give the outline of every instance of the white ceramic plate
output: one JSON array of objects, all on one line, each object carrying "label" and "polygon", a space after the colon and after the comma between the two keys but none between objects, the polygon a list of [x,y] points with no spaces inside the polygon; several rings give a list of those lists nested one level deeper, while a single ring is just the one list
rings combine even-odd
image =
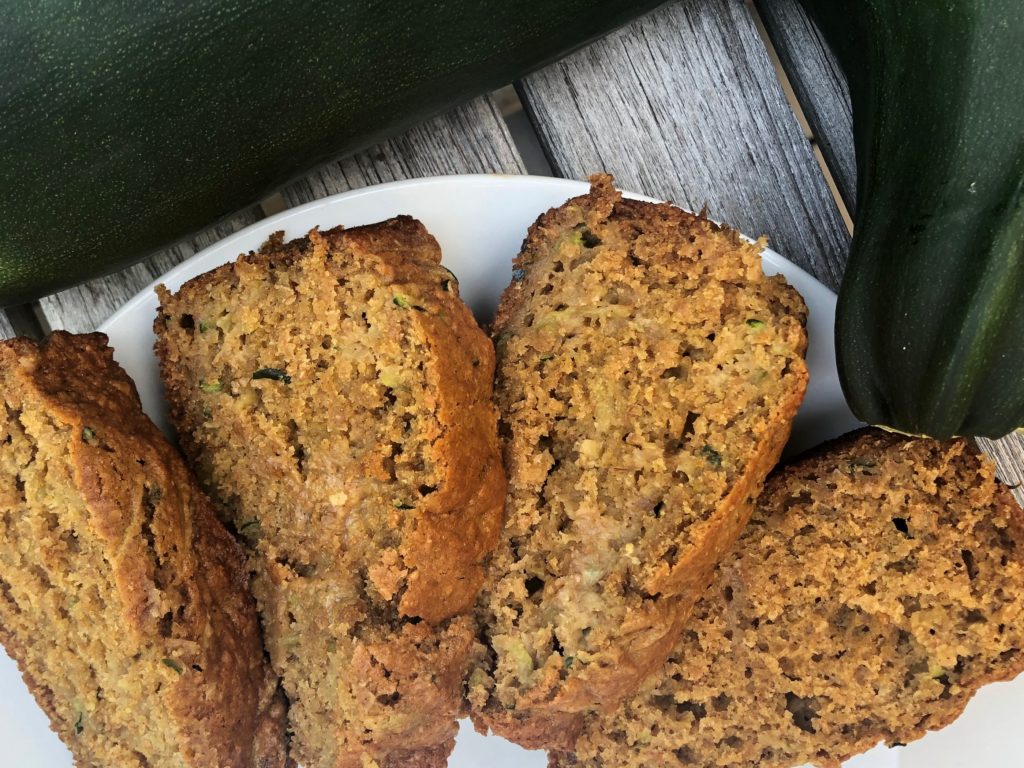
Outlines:
[{"label": "white ceramic plate", "polygon": [[[583,182],[528,176],[448,176],[387,184],[322,199],[265,219],[204,250],[163,276],[160,281],[174,290],[189,279],[260,245],[270,233],[283,229],[287,238],[303,235],[312,227],[355,226],[379,221],[400,213],[420,218],[441,243],[445,264],[459,277],[461,294],[482,322],[490,320],[500,294],[511,280],[511,262],[533,220],[542,212],[588,190]],[[852,768],[944,768],[1016,765],[1024,751],[1024,736],[1017,724],[1024,699],[1024,678],[1016,683],[989,686],[979,695],[956,725],[900,750],[876,749],[847,763]],[[762,255],[766,273],[783,273],[805,299],[808,309],[810,387],[795,423],[789,452],[802,449],[858,426],[842,397],[835,366],[833,339],[835,296],[814,278],[769,249]],[[0,652],[0,743],[4,746],[0,764],[24,768],[70,768],[71,759],[25,688],[12,661]],[[109,337],[117,358],[137,384],[146,411],[164,430],[168,428],[153,347],[152,325],[158,303],[150,285],[100,327]],[[499,738],[479,736],[464,722],[449,766],[459,768],[544,768],[546,761],[542,752],[527,752]]]}]

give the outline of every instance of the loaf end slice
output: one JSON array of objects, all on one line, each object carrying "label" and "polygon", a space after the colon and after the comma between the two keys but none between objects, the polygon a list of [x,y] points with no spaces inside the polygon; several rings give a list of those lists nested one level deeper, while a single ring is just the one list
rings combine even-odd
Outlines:
[{"label": "loaf end slice", "polygon": [[779,457],[806,386],[804,303],[782,277],[766,277],[761,270],[761,248],[730,229],[670,205],[623,200],[607,176],[597,176],[589,193],[545,214],[531,227],[494,325],[498,359],[496,394],[506,439],[505,458],[509,479],[507,521],[479,609],[490,653],[468,682],[476,723],[531,748],[571,744],[587,713],[612,708],[662,665],[717,562],[736,540],[766,475]]},{"label": "loaf end slice", "polygon": [[494,348],[459,297],[457,278],[441,265],[439,245],[418,220],[400,217],[379,224],[347,230],[340,227],[288,242],[279,233],[260,250],[190,281],[175,293],[161,288],[157,351],[175,425],[186,453],[226,522],[247,545],[271,657],[289,695],[294,756],[308,768],[359,765],[368,759],[382,765],[443,765],[454,739],[467,667],[481,651],[471,610],[500,527],[505,488],[492,395]]},{"label": "loaf end slice", "polygon": [[178,454],[143,413],[134,385],[113,359],[104,336],[56,333],[40,344],[22,338],[0,343],[0,558],[0,641],[18,664],[31,691],[78,764],[168,768],[222,766],[262,768],[286,765],[284,704],[264,655],[255,603],[248,592],[242,552],[222,526]]},{"label": "loaf end slice", "polygon": [[838,440],[777,473],[769,480],[751,522],[681,636],[669,662],[651,683],[617,712],[589,722],[573,753],[552,756],[551,765],[560,768],[629,768],[654,765],[729,768],[785,768],[806,763],[832,768],[879,743],[905,744],[954,720],[983,683],[1014,678],[1024,667],[1024,516],[1006,486],[997,481],[993,464],[967,441],[918,440],[866,429]]}]

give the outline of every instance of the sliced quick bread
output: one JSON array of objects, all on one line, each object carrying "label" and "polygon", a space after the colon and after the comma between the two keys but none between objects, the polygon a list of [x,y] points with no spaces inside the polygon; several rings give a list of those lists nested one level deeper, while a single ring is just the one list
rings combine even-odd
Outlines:
[{"label": "sliced quick bread", "polygon": [[586,712],[612,709],[664,662],[713,569],[743,528],[766,474],[777,461],[806,387],[804,303],[784,279],[762,274],[760,248],[730,229],[670,205],[623,200],[607,176],[596,176],[589,193],[548,212],[532,226],[516,265],[513,283],[503,295],[494,329],[498,354],[496,394],[502,421],[509,486],[506,526],[479,607],[490,655],[472,673],[468,691],[476,723],[530,748],[571,745]]},{"label": "sliced quick bread", "polygon": [[79,766],[115,766],[127,768],[282,768],[286,763],[284,703],[264,654],[255,604],[248,591],[242,551],[220,523],[174,448],[145,416],[133,383],[115,362],[102,334],[74,336],[59,331],[40,344],[24,339],[0,342],[0,593],[0,641],[19,666],[26,683]]},{"label": "sliced quick bread", "polygon": [[1015,677],[1024,667],[1024,515],[1006,487],[995,479],[993,464],[964,439],[940,443],[867,430],[847,436],[772,476],[735,551],[721,566],[666,665],[646,689],[615,713],[589,721],[572,754],[553,755],[551,765],[558,768],[639,768],[643,767],[786,768],[807,763],[830,767],[881,742],[907,743],[955,719],[981,684]]},{"label": "sliced quick bread", "polygon": [[403,216],[374,226],[312,233],[287,244],[279,234],[260,250],[188,282],[175,294],[161,287],[157,350],[173,418],[185,450],[226,521],[249,546],[254,589],[262,614],[271,658],[289,696],[294,757],[308,768],[352,766],[442,766],[453,744],[467,667],[480,650],[471,610],[483,577],[483,561],[498,539],[505,489],[492,395],[494,349],[459,297],[457,281],[440,263],[440,248],[419,221]]}]

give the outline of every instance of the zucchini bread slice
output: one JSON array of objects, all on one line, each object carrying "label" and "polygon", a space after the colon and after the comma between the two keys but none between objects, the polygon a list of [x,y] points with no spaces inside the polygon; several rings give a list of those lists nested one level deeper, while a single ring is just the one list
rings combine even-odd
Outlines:
[{"label": "zucchini bread slice", "polygon": [[57,332],[40,344],[22,338],[0,343],[0,560],[0,641],[18,664],[27,685],[80,766],[120,766],[140,768],[280,768],[286,764],[285,712],[277,681],[266,662],[255,603],[248,591],[242,550],[222,526],[179,455],[144,414],[134,384],[114,360],[103,334],[76,336]]},{"label": "zucchini bread slice", "polygon": [[337,228],[285,243],[279,233],[261,249],[188,282],[175,295],[161,287],[157,350],[173,418],[186,452],[226,521],[249,546],[254,591],[262,614],[271,659],[289,697],[293,755],[308,768],[359,766],[374,760],[383,766],[441,766],[453,745],[467,668],[480,650],[472,610],[483,576],[483,564],[499,535],[505,487],[492,395],[494,348],[459,297],[456,278],[440,264],[440,248],[422,224],[406,216],[378,224],[349,230]]},{"label": "zucchini bread slice", "polygon": [[667,664],[653,682],[616,712],[590,721],[573,754],[552,756],[552,768],[636,768],[656,765],[727,768],[785,768],[806,763],[830,767],[881,742],[903,745],[953,721],[983,683],[1015,677],[1024,667],[1024,516],[1007,488],[995,479],[993,464],[966,441],[917,440],[873,430],[861,430],[819,450],[770,478],[752,519],[733,553],[721,566]]},{"label": "zucchini bread slice", "polygon": [[607,176],[594,176],[590,193],[546,213],[531,227],[495,322],[498,356],[496,394],[504,432],[509,491],[503,540],[495,555],[478,613],[491,651],[468,681],[475,722],[527,747],[570,745],[587,711],[612,708],[664,663],[686,618],[709,581],[714,565],[734,543],[768,472],[778,459],[806,386],[804,303],[782,277],[765,277],[761,268],[760,248],[732,230],[669,205],[622,200]]}]

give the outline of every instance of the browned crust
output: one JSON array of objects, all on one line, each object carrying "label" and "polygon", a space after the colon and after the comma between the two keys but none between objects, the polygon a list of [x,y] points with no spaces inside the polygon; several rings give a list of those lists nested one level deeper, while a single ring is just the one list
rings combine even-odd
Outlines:
[{"label": "browned crust", "polygon": [[448,757],[454,748],[455,740],[451,738],[435,747],[416,751],[395,751],[386,756],[380,764],[382,768],[445,768],[448,763]]},{"label": "browned crust", "polygon": [[[0,366],[56,420],[78,435],[87,427],[102,435],[103,449],[89,447],[84,440],[72,440],[67,449],[77,489],[86,500],[95,532],[108,544],[107,562],[95,566],[111,568],[118,593],[113,596],[123,608],[123,625],[108,628],[111,636],[122,638],[127,657],[145,645],[161,646],[163,655],[182,659],[182,642],[196,649],[182,664],[201,666],[203,674],[184,674],[160,697],[183,740],[180,752],[189,765],[201,766],[212,753],[224,764],[240,768],[284,766],[287,761],[281,704],[271,707],[276,682],[265,662],[254,601],[248,592],[241,551],[215,517],[208,500],[197,487],[179,455],[144,414],[134,384],[114,360],[103,334],[72,335],[58,330],[39,345],[24,338],[0,343]],[[165,489],[152,519],[153,542],[178,588],[188,594],[188,610],[176,618],[172,638],[164,639],[158,626],[161,608],[151,603],[153,589],[160,589],[146,542],[139,533],[143,482]],[[26,682],[58,733],[57,723],[63,719],[39,670],[24,669],[26,643],[46,640],[42,627],[37,639],[18,638],[0,630],[5,648],[18,661]],[[130,708],[130,700],[111,704]]]},{"label": "browned crust", "polygon": [[[808,371],[802,364],[794,370],[799,383],[790,396],[780,404],[765,432],[767,438],[749,462],[731,490],[713,512],[704,545],[670,569],[666,564],[643,586],[646,592],[662,595],[662,599],[648,602],[649,610],[633,617],[634,635],[625,647],[614,649],[611,660],[602,673],[587,678],[577,675],[562,681],[551,676],[535,685],[536,695],[512,712],[493,705],[470,713],[477,731],[491,731],[529,749],[570,750],[583,727],[585,711],[596,708],[605,712],[612,710],[666,661],[695,604],[711,581],[716,563],[728,552],[750,518],[753,504],[769,472],[777,463],[790,434],[792,422],[807,390]],[[579,220],[581,211],[588,211],[587,224],[611,217],[658,217],[680,225],[699,225],[741,241],[741,235],[730,228],[668,204],[658,204],[622,199],[609,175],[597,174],[591,177],[592,190],[544,213],[530,228],[514,267],[524,270],[534,260],[545,231],[565,229]],[[509,327],[526,296],[526,281],[513,281],[502,294],[492,331],[495,337],[515,329]],[[800,355],[807,349],[804,335]],[[661,627],[661,632],[652,633],[650,627]]]},{"label": "browned crust", "polygon": [[431,297],[448,313],[449,321],[434,313],[416,313],[435,359],[433,382],[438,398],[438,419],[447,426],[444,435],[434,446],[435,461],[448,470],[442,491],[431,496],[412,538],[406,542],[405,561],[415,569],[400,607],[403,613],[435,623],[471,610],[484,577],[483,560],[499,541],[506,484],[495,427],[497,416],[491,397],[495,361],[494,348],[456,292],[443,290],[430,271],[424,270],[408,256],[411,250],[426,253],[434,264],[441,263],[441,248],[420,221],[404,215],[385,222],[349,230],[338,228],[322,233],[327,252],[348,249],[356,260],[383,259],[386,281],[398,283],[418,282],[431,287]]}]

